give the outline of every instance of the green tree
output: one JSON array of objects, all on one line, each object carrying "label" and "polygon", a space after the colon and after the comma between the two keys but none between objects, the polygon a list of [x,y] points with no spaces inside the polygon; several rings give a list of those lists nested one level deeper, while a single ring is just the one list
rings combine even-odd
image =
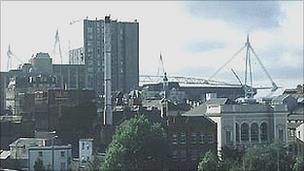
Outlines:
[{"label": "green tree", "polygon": [[304,157],[302,156],[297,156],[295,160],[296,160],[293,166],[293,171],[304,171]]},{"label": "green tree", "polygon": [[159,170],[163,169],[166,162],[168,158],[168,145],[165,137],[164,136],[164,130],[160,124],[153,124],[149,122],[147,118],[143,115],[137,115],[129,120],[122,123],[118,129],[117,129],[112,141],[107,149],[107,153],[105,161],[102,167],[102,170]]},{"label": "green tree", "polygon": [[208,152],[204,154],[201,158],[201,160],[198,165],[198,171],[213,171],[220,170],[218,157],[214,154],[215,153],[209,150]]},{"label": "green tree", "polygon": [[282,144],[278,143],[276,143],[266,146],[260,146],[250,147],[246,152],[244,158],[244,164],[245,170],[251,170],[268,171],[277,170],[278,166],[280,170],[291,170],[292,161],[292,157],[291,156],[287,154],[287,150],[285,149],[284,148]]},{"label": "green tree", "polygon": [[34,170],[37,171],[45,171],[45,166],[44,168],[43,161],[39,158],[38,157],[34,164]]},{"label": "green tree", "polygon": [[243,155],[244,157],[245,152],[243,148],[237,147],[224,146],[221,152],[222,158],[222,159],[219,164],[220,164],[220,170],[231,171],[245,170],[242,167]]}]

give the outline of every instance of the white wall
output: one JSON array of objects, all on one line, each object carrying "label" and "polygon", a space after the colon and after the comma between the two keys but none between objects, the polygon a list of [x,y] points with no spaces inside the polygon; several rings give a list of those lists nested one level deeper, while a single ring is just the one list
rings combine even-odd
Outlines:
[{"label": "white wall", "polygon": [[300,139],[300,140],[304,142],[304,123],[303,123],[298,127],[296,129],[296,137]]},{"label": "white wall", "polygon": [[[30,170],[34,170],[34,166],[36,161],[38,157],[43,161],[43,164],[46,169],[49,167],[52,169],[52,148],[48,146],[49,147],[45,147],[39,148],[38,147],[32,148],[29,149],[29,168]],[[54,170],[62,170],[61,166],[63,165],[65,166],[64,169],[65,170],[69,169],[71,160],[72,160],[72,151],[70,146],[54,146]],[[39,157],[39,152],[42,152],[42,157]],[[64,152],[64,156],[61,156],[61,152]]]},{"label": "white wall", "polygon": [[91,139],[80,139],[79,142],[79,159],[81,162],[88,161],[92,160],[93,148],[93,140]]}]

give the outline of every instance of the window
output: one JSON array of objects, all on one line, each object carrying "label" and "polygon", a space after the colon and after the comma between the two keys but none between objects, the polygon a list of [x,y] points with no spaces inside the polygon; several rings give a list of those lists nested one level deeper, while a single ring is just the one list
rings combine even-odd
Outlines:
[{"label": "window", "polygon": [[194,161],[198,159],[198,151],[194,149],[191,149],[190,152],[190,158],[193,162]]},{"label": "window", "polygon": [[177,134],[175,133],[173,134],[172,135],[172,139],[171,140],[172,144],[177,144]]},{"label": "window", "polygon": [[90,147],[90,146],[88,143],[87,148],[88,151]]},{"label": "window", "polygon": [[173,151],[172,152],[172,159],[175,160],[178,158],[178,152],[179,151],[175,150]]},{"label": "window", "polygon": [[256,142],[260,139],[259,138],[258,135],[259,137],[259,133],[258,124],[257,123],[253,123],[251,126],[251,141]]},{"label": "window", "polygon": [[200,135],[200,144],[204,144],[204,134],[202,132]]},{"label": "window", "polygon": [[283,131],[283,129],[281,127],[279,130],[279,140],[282,141],[284,140]]},{"label": "window", "polygon": [[231,131],[230,130],[226,130],[226,144],[231,144],[232,143],[231,136],[232,138],[231,134]]},{"label": "window", "polygon": [[186,144],[186,133],[185,132],[181,132],[180,137],[180,144]]},{"label": "window", "polygon": [[213,143],[213,135],[205,135],[204,137],[204,141],[205,143],[209,143],[209,144]]},{"label": "window", "polygon": [[65,162],[61,162],[61,166],[60,164],[61,168],[60,166],[61,170],[66,170],[66,163]]},{"label": "window", "polygon": [[61,157],[65,157],[65,151],[61,151]]},{"label": "window", "polygon": [[260,125],[261,136],[260,134],[261,138],[262,143],[263,142],[268,141],[268,133],[267,122],[266,124],[265,122]]},{"label": "window", "polygon": [[298,138],[301,138],[301,133],[302,132],[298,131]]},{"label": "window", "polygon": [[239,124],[237,123],[235,123],[235,130],[236,142],[239,142],[240,139],[239,134]]},{"label": "window", "polygon": [[84,150],[85,143],[83,141],[82,144],[82,150]]},{"label": "window", "polygon": [[244,141],[249,141],[249,127],[247,123],[243,123],[241,126],[241,140]]},{"label": "window", "polygon": [[88,27],[88,31],[87,29],[88,33],[92,33],[93,32],[93,28],[92,27]]},{"label": "window", "polygon": [[181,161],[186,161],[187,159],[187,154],[186,150],[182,150],[181,149],[180,154]]},{"label": "window", "polygon": [[43,156],[43,152],[41,151],[39,151],[38,154],[39,157],[42,157]]},{"label": "window", "polygon": [[196,133],[191,133],[191,144],[196,144]]}]

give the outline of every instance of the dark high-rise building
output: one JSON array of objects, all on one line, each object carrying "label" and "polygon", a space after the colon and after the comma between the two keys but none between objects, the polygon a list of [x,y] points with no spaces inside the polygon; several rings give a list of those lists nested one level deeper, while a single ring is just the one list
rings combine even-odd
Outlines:
[{"label": "dark high-rise building", "polygon": [[[113,91],[118,91],[127,92],[138,87],[139,79],[139,25],[137,21],[131,22],[122,22],[115,20],[111,20],[111,76],[112,74],[111,82]],[[104,94],[104,25],[104,20],[92,20],[84,19],[84,53],[85,63],[87,67],[87,72],[88,76],[87,78],[88,88],[93,88],[97,94]]]},{"label": "dark high-rise building", "polygon": [[5,96],[6,94],[5,93],[7,81],[7,75],[6,77],[7,73],[5,72],[0,72],[0,115],[4,114],[5,112],[6,105],[5,100],[6,96]]}]

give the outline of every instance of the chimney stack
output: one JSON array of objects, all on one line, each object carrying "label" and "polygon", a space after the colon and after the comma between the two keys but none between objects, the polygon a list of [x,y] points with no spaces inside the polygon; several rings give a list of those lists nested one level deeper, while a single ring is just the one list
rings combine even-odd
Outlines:
[{"label": "chimney stack", "polygon": [[104,27],[104,61],[105,65],[104,82],[104,89],[105,99],[104,118],[104,125],[112,125],[112,111],[111,92],[111,23],[110,16],[105,16]]}]

